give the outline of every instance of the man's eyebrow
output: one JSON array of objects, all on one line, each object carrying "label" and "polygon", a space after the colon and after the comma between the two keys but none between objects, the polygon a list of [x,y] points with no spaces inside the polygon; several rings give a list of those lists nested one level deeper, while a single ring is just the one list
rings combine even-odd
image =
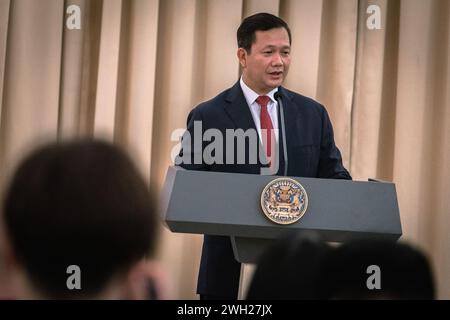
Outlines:
[{"label": "man's eyebrow", "polygon": [[[263,46],[263,50],[266,49],[274,49],[278,48],[277,46],[273,45],[268,45],[264,47]],[[292,46],[287,45],[285,46],[279,47],[282,49],[289,49],[290,51],[291,47]]]}]

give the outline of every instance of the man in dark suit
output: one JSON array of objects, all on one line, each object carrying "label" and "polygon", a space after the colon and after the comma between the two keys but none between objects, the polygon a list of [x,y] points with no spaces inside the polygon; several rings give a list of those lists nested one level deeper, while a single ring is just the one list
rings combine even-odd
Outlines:
[{"label": "man in dark suit", "polygon": [[[189,170],[202,170],[254,174],[264,174],[268,172],[278,175],[346,179],[352,179],[348,172],[343,166],[340,152],[335,145],[332,126],[325,108],[313,100],[285,89],[281,85],[288,72],[290,61],[291,34],[288,25],[281,19],[268,13],[261,13],[245,18],[237,31],[238,49],[237,54],[242,70],[242,77],[234,86],[208,101],[201,104],[192,110],[188,117],[186,134],[183,136],[182,149],[175,163]],[[202,299],[237,299],[241,264],[235,261],[229,237],[205,235],[204,239],[197,291]],[[281,112],[277,98],[281,100],[284,107]]]}]

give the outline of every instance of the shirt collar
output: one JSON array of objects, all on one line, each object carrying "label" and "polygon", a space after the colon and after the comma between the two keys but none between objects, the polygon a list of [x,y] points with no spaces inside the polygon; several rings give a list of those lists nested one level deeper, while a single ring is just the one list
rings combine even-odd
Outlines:
[{"label": "shirt collar", "polygon": [[[241,75],[240,81],[240,85],[243,92],[246,100],[249,106],[251,106],[256,100],[259,96],[259,94],[258,94],[249,87],[247,86],[243,80],[243,79]],[[275,102],[274,94],[278,91],[278,87],[272,90],[268,93],[266,95],[270,98],[272,102]]]}]

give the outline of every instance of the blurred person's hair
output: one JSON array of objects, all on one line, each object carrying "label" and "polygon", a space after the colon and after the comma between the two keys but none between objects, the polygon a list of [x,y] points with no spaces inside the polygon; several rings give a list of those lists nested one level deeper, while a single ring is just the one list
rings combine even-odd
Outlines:
[{"label": "blurred person's hair", "polygon": [[[125,274],[132,265],[153,254],[156,244],[158,225],[158,220],[150,191],[137,169],[126,154],[118,148],[105,142],[90,140],[82,140],[48,145],[35,151],[20,164],[12,179],[4,201],[4,217],[7,236],[16,260],[25,271],[33,288],[50,298],[94,297],[102,291],[111,279],[118,275]],[[77,265],[81,268],[82,290],[67,290],[66,281],[68,276],[66,270],[69,265]]]},{"label": "blurred person's hair", "polygon": [[263,254],[258,263],[250,284],[246,299],[251,300],[276,300],[319,299],[322,297],[318,283],[321,276],[320,269],[323,260],[332,249],[314,233],[293,233],[276,240]]},{"label": "blurred person's hair", "polygon": [[[324,262],[322,270],[323,276],[321,280],[324,298],[333,299],[434,299],[434,289],[433,274],[427,257],[418,249],[406,243],[377,239],[364,239],[362,240],[354,240],[344,244],[332,251]],[[380,288],[369,288],[367,282],[371,275],[375,275],[375,271],[368,269],[371,265],[379,268]]]}]

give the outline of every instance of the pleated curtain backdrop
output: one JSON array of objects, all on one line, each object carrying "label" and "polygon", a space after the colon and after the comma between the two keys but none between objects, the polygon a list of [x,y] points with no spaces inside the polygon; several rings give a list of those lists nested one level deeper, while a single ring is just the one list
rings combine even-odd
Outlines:
[{"label": "pleated curtain backdrop", "polygon": [[[83,136],[93,136],[109,140],[127,149],[147,180],[158,193],[161,189],[167,167],[172,163],[171,154],[184,127],[188,112],[199,103],[216,95],[236,82],[240,71],[236,53],[235,32],[243,17],[263,11],[279,15],[287,21],[292,31],[292,64],[284,86],[320,101],[326,106],[334,126],[336,141],[342,152],[345,164],[356,181],[371,178],[392,181],[396,184],[405,240],[426,250],[434,269],[439,298],[450,299],[450,196],[450,68],[449,64],[450,42],[449,26],[450,4],[448,0],[124,0],[0,0],[0,173],[1,191],[24,153],[44,142]],[[198,235],[173,234],[165,230],[161,236],[158,256],[167,274],[170,298],[196,299],[195,290],[202,240]],[[78,5],[81,13],[81,30],[69,30],[66,26],[69,5]],[[366,24],[369,4],[381,8],[381,29],[370,30]]]}]

